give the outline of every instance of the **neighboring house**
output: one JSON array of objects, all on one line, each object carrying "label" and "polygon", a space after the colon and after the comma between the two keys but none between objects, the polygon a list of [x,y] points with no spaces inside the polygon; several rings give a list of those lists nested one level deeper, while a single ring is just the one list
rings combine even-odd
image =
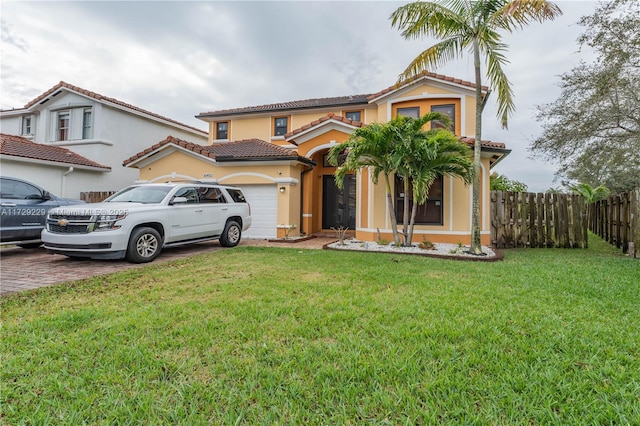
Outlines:
[{"label": "neighboring house", "polygon": [[[132,183],[138,178],[138,172],[122,165],[123,160],[146,148],[171,134],[192,142],[202,144],[207,144],[207,132],[131,105],[61,81],[55,86],[29,102],[22,108],[0,111],[0,129],[2,133],[21,136],[33,142],[49,147],[64,147],[82,156],[111,168],[111,173],[96,173],[85,175],[80,179],[70,179],[77,170],[65,170],[67,187],[62,191],[64,196],[77,198],[82,191],[116,191]],[[34,181],[32,168],[11,167],[12,176]],[[52,176],[52,170],[35,172]],[[3,174],[9,175],[3,158]],[[56,181],[62,177],[56,176]]]},{"label": "neighboring house", "polygon": [[[151,181],[177,177],[214,181],[243,188],[252,207],[253,227],[246,236],[266,238],[313,234],[343,227],[356,230],[356,238],[374,242],[379,236],[392,241],[384,184],[373,185],[367,171],[346,177],[343,189],[336,188],[333,175],[335,168],[326,162],[326,156],[330,148],[345,141],[355,129],[373,122],[385,122],[398,115],[419,116],[431,111],[444,112],[452,118],[454,131],[466,143],[473,145],[474,139],[464,135],[474,135],[475,121],[474,83],[430,73],[424,74],[373,94],[315,99],[200,113],[197,117],[209,123],[209,146],[203,147],[172,137],[164,140],[126,160],[123,165],[139,168],[141,180]],[[424,238],[436,242],[470,242],[472,189],[460,180],[445,177],[437,180],[432,187],[426,204],[420,208],[416,219],[415,240],[419,241]],[[483,244],[489,244],[489,182],[490,168],[511,152],[501,143],[482,141],[481,231]],[[403,200],[402,185],[396,180],[393,190],[396,202]],[[403,203],[398,203],[400,214]]]},{"label": "neighboring house", "polygon": [[63,197],[69,197],[78,198],[76,193],[70,193],[65,189],[82,187],[87,180],[98,179],[111,172],[111,168],[88,159],[68,149],[54,146],[37,144],[23,137],[0,133],[0,150],[1,174],[5,176],[18,177],[30,181],[56,195]]}]

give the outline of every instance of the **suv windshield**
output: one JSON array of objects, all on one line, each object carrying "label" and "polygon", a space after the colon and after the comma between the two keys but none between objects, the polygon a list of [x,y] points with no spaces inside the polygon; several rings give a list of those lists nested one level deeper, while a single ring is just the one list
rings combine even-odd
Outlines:
[{"label": "suv windshield", "polygon": [[135,202],[149,204],[155,204],[160,203],[171,190],[171,187],[161,186],[135,186],[126,188],[107,198],[104,202]]}]

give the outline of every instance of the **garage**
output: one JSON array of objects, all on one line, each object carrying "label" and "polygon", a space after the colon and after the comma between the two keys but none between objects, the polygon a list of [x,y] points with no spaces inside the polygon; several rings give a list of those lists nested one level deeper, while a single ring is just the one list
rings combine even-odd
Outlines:
[{"label": "garage", "polygon": [[270,185],[234,185],[242,189],[248,202],[249,202],[251,207],[252,223],[251,227],[243,233],[243,238],[250,238],[261,239],[276,238],[277,228],[277,189],[276,185],[268,184]]}]

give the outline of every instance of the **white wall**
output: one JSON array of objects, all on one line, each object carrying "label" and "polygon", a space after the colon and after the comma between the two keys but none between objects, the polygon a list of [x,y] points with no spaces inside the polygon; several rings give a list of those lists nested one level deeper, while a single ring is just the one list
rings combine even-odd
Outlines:
[{"label": "white wall", "polygon": [[0,120],[0,133],[15,135],[21,135],[21,117],[16,115],[9,116],[4,114]]},{"label": "white wall", "polygon": [[20,161],[7,160],[3,158],[0,167],[0,173],[4,176],[15,177],[29,181],[47,190],[53,194],[62,197],[80,199],[80,192],[87,191],[86,187],[91,187],[100,181],[105,179],[105,173],[74,169],[74,172],[70,173],[63,177],[64,173],[68,171],[68,167],[61,167],[36,163],[27,163]]}]

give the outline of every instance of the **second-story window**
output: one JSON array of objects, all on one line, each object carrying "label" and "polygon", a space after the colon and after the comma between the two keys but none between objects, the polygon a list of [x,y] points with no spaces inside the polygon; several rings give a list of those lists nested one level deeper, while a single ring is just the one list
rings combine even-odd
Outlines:
[{"label": "second-story window", "polygon": [[70,114],[67,110],[62,112],[58,112],[57,116],[57,120],[56,133],[58,141],[65,141],[69,139]]},{"label": "second-story window", "polygon": [[420,116],[420,108],[418,107],[411,107],[407,108],[398,108],[397,111],[397,116],[404,116],[414,118],[419,118]]},{"label": "second-story window", "polygon": [[361,122],[361,111],[348,111],[346,112],[345,113],[345,118],[346,118],[353,121]]},{"label": "second-story window", "polygon": [[32,133],[32,116],[26,116],[22,117],[22,135],[31,135]]},{"label": "second-story window", "polygon": [[[431,107],[431,112],[437,112],[442,113],[449,116],[451,120],[451,127],[448,129],[455,133],[455,105],[451,104],[445,105],[435,105]],[[431,122],[431,128],[446,128],[442,122],[436,120]]]},{"label": "second-story window", "polygon": [[279,117],[274,119],[274,136],[283,136],[287,133],[288,129],[288,118],[286,117]]},{"label": "second-story window", "polygon": [[92,112],[91,108],[85,108],[83,111],[83,119],[82,138],[85,139],[90,139],[92,136]]},{"label": "second-story window", "polygon": [[216,125],[216,139],[223,140],[228,139],[228,127],[229,123],[227,122],[217,122]]}]

